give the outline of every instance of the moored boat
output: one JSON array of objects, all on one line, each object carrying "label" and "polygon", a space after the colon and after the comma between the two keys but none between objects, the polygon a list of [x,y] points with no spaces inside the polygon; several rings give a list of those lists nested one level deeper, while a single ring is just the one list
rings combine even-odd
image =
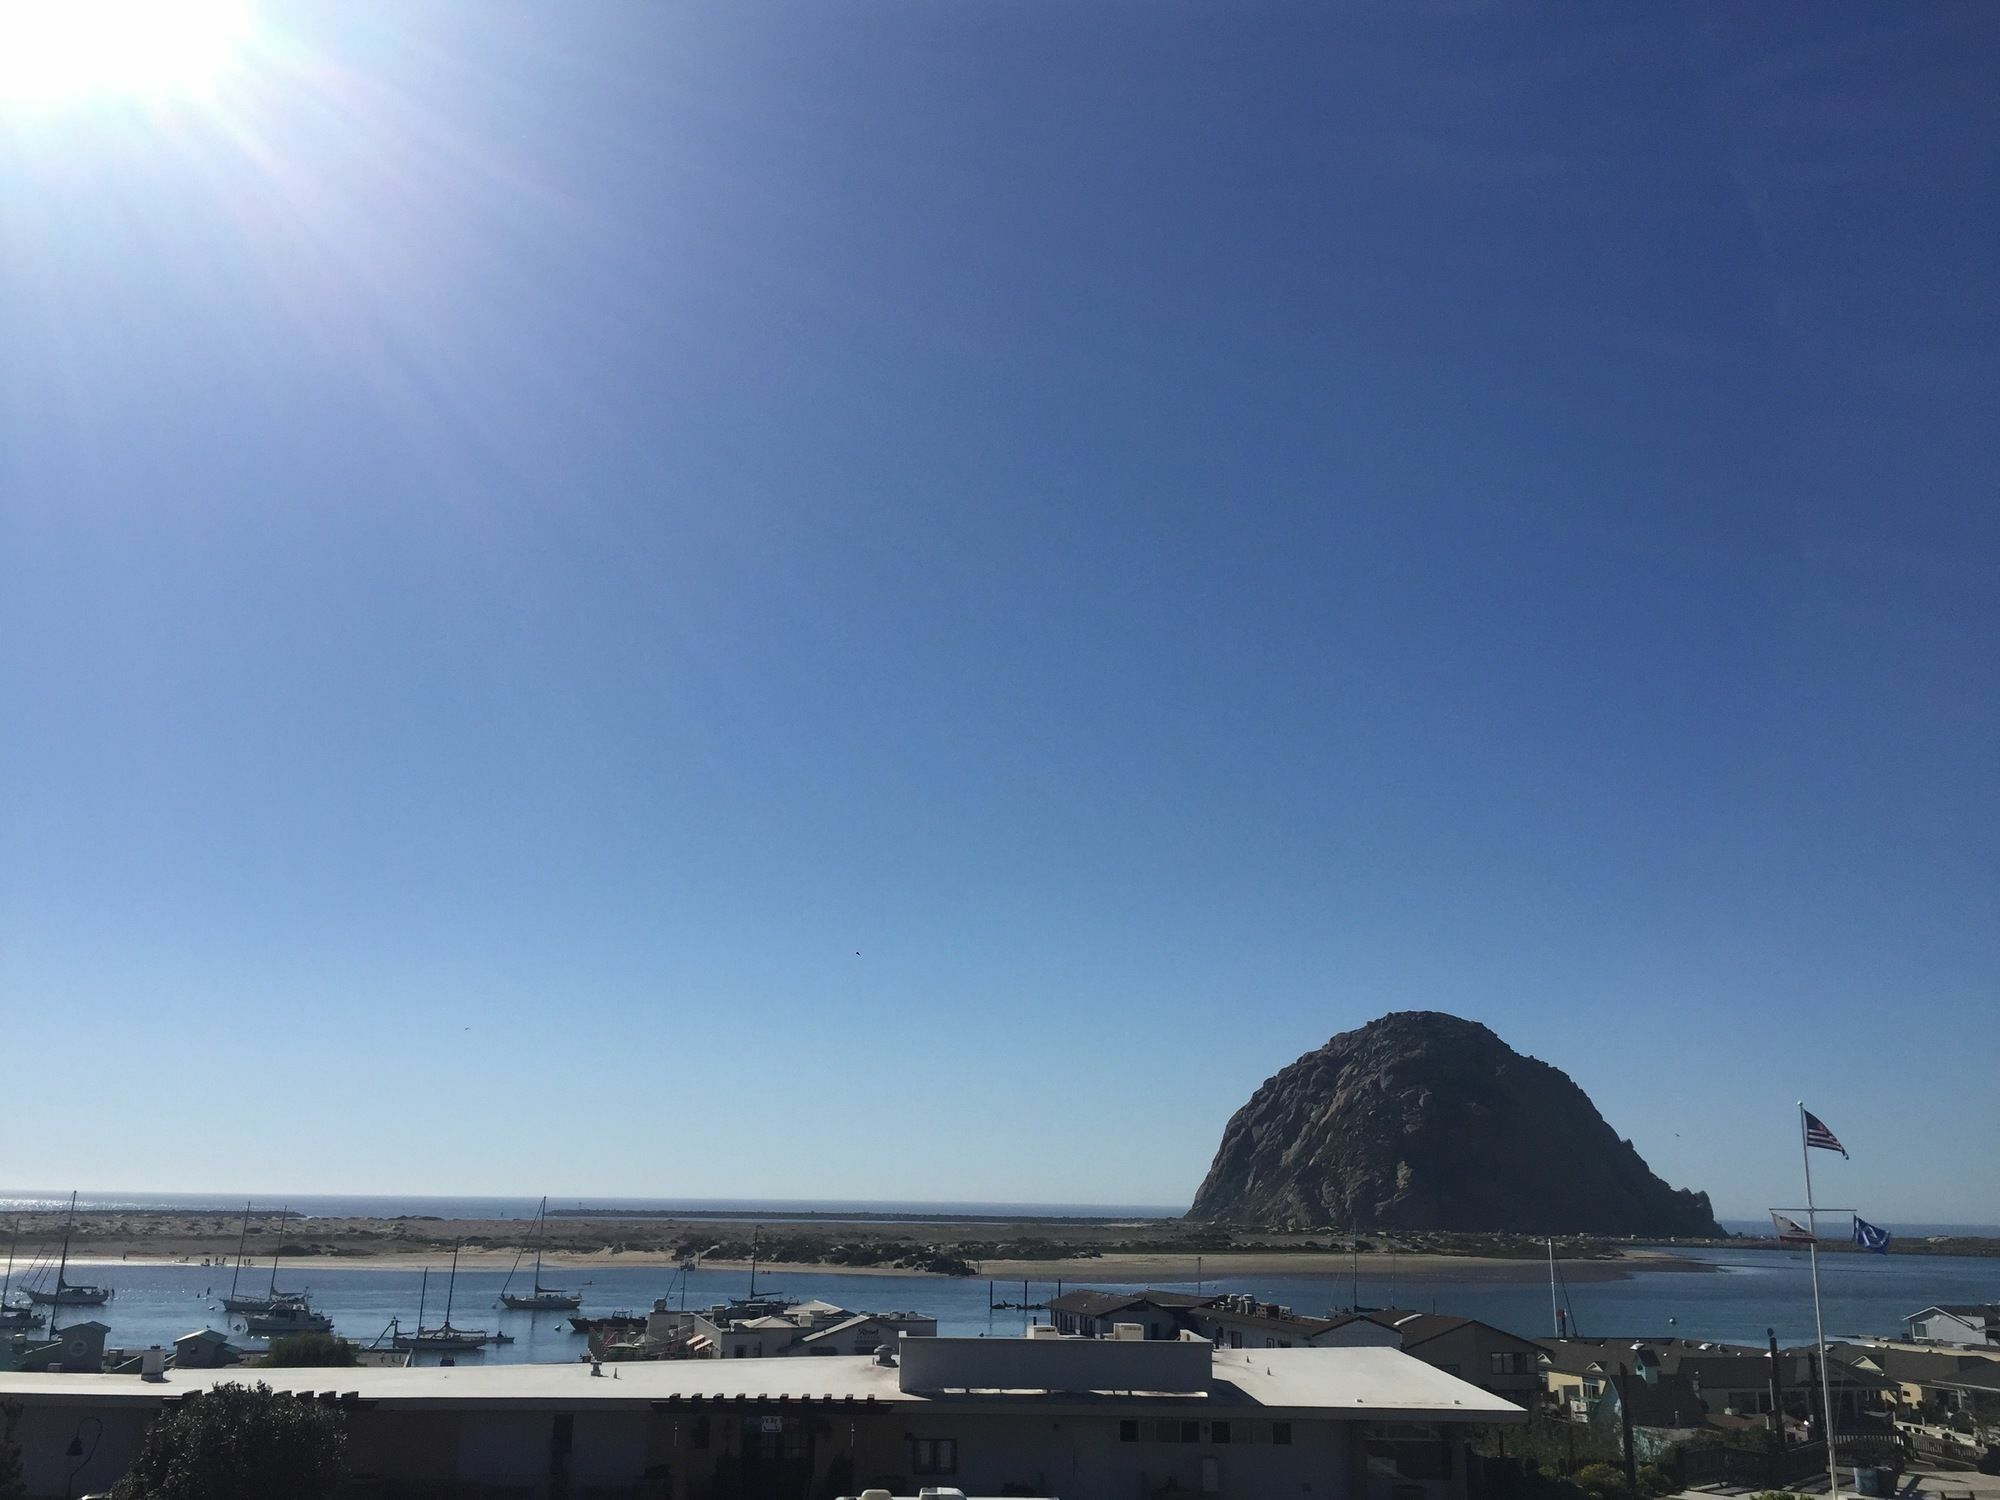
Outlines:
[{"label": "moored boat", "polygon": [[270,1282],[264,1295],[238,1294],[237,1289],[251,1215],[251,1205],[246,1203],[244,1223],[230,1289],[221,1300],[224,1311],[242,1314],[266,1313],[285,1303],[306,1303],[309,1295],[303,1291],[281,1291],[276,1285],[280,1258],[284,1243],[288,1206],[281,1211],[278,1245],[274,1251]]},{"label": "moored boat", "polygon": [[67,1250],[74,1227],[76,1194],[73,1190],[68,1222],[65,1227],[55,1287],[49,1288],[30,1286],[25,1291],[31,1303],[49,1306],[102,1306],[113,1296],[111,1289],[91,1284],[73,1284],[66,1281]]},{"label": "moored boat", "polygon": [[305,1332],[332,1332],[333,1322],[327,1315],[314,1311],[302,1300],[282,1300],[267,1308],[245,1314],[245,1329],[251,1336],[276,1337]]},{"label": "moored boat", "polygon": [[[547,1198],[543,1197],[537,1216],[533,1290],[527,1294],[512,1294],[504,1284],[499,1298],[505,1309],[517,1311],[573,1311],[581,1307],[581,1295],[544,1287],[540,1281],[543,1263],[543,1244],[545,1239]],[[510,1270],[508,1285],[515,1271]],[[515,1270],[521,1257],[517,1255]]]},{"label": "moored boat", "polygon": [[435,1329],[424,1328],[423,1320],[428,1271],[424,1271],[420,1287],[420,1300],[417,1331],[408,1335],[397,1330],[392,1336],[392,1347],[402,1351],[448,1353],[473,1352],[500,1340],[481,1329],[456,1329],[450,1321],[459,1248],[455,1243],[444,1322]]},{"label": "moored boat", "polygon": [[45,1319],[31,1304],[12,1302],[11,1297],[11,1277],[18,1237],[18,1220],[11,1234],[4,1278],[0,1278],[0,1330],[13,1331],[39,1327]]},{"label": "moored boat", "polygon": [[604,1315],[588,1316],[577,1314],[568,1319],[574,1332],[588,1335],[593,1333],[626,1331],[644,1328],[646,1321],[645,1316],[626,1310],[620,1310]]}]

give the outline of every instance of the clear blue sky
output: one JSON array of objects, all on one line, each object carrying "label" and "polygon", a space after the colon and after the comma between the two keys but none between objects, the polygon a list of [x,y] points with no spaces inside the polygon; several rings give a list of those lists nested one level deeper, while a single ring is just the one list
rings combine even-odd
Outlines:
[{"label": "clear blue sky", "polygon": [[1569,1071],[1662,1174],[1744,1214],[1798,1197],[1792,1101],[1805,1096],[1855,1151],[1829,1191],[1882,1219],[2000,1220],[1993,1026],[2000,969],[2000,303],[2000,12],[1961,4],[1569,7],[978,2],[463,5],[326,3],[267,7],[199,96],[81,92],[0,102],[0,1136],[14,1183],[109,1188],[1187,1201],[1233,1108],[1299,1052],[1391,1008],[1450,1009]]}]

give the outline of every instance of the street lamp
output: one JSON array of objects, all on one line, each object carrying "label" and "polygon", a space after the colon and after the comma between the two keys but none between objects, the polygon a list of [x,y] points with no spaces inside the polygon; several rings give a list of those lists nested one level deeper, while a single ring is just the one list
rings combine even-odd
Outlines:
[{"label": "street lamp", "polygon": [[[95,1417],[86,1417],[80,1422],[65,1451],[65,1457],[76,1460],[66,1477],[64,1494],[65,1500],[72,1500],[76,1477],[94,1456],[101,1439],[102,1421]],[[86,1425],[92,1429],[89,1450],[85,1449],[83,1435]]]}]

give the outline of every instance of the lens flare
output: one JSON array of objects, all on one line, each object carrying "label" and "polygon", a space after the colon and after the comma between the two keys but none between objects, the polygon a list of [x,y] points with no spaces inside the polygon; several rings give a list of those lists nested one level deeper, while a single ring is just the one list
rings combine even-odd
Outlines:
[{"label": "lens flare", "polygon": [[98,97],[173,98],[204,94],[218,81],[252,35],[254,18],[249,0],[0,0],[0,103],[46,104]]}]

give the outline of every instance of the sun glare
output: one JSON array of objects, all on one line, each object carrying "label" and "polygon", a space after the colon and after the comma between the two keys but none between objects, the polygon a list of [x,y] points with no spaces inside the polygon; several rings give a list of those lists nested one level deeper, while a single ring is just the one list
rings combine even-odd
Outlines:
[{"label": "sun glare", "polygon": [[253,19],[249,0],[0,0],[0,102],[52,103],[91,97],[181,97],[203,93],[215,83],[250,36]]}]

